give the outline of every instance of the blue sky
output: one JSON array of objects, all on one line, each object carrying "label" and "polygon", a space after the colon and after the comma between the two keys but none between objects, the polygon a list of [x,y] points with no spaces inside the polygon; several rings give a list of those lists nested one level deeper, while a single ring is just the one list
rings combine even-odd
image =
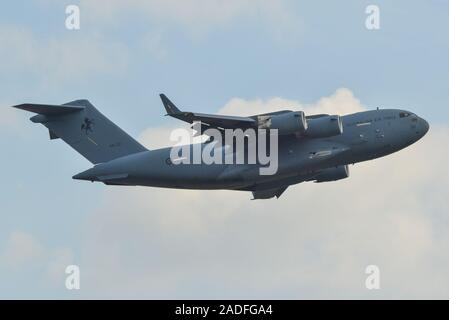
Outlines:
[{"label": "blue sky", "polygon": [[[71,176],[88,168],[91,164],[60,141],[49,141],[47,131],[29,122],[29,114],[7,109],[11,105],[27,102],[36,102],[57,104],[86,97],[101,111],[133,136],[139,137],[146,129],[177,125],[175,121],[165,118],[158,94],[164,92],[182,108],[211,113],[219,111],[234,98],[267,101],[276,97],[309,105],[332,95],[340,88],[346,88],[367,108],[394,107],[412,110],[429,121],[432,127],[446,128],[449,118],[448,63],[449,41],[447,37],[449,4],[445,1],[286,1],[134,1],[79,1],[19,0],[2,4],[0,15],[0,103],[3,182],[0,186],[1,201],[0,247],[4,252],[19,239],[42,253],[22,258],[26,263],[8,263],[6,254],[0,266],[0,297],[103,297],[107,291],[86,290],[75,293],[66,291],[61,280],[48,280],[48,266],[54,260],[68,261],[93,269],[89,264],[92,233],[102,234],[118,227],[109,220],[103,227],[97,217],[104,217],[108,203],[143,200],[154,189],[120,192],[101,185],[72,181]],[[65,6],[78,3],[81,10],[81,31],[70,31],[65,28]],[[365,28],[365,9],[370,3],[380,6],[381,30],[370,31]],[[141,207],[123,205],[124,215],[145,212],[149,215],[168,215],[163,205],[157,205],[157,210],[147,204]],[[206,282],[200,286],[207,297],[229,296],[231,292]],[[166,249],[165,236],[177,234],[176,225],[167,234],[161,233],[148,248],[157,251]],[[324,294],[326,286],[309,281],[299,287],[314,296]],[[111,296],[134,296],[124,280],[111,289]],[[194,297],[196,277],[192,274],[181,291],[180,297]],[[273,284],[275,297],[294,297],[295,288]],[[251,297],[268,297],[269,288],[241,288]],[[119,271],[149,268],[147,264],[133,265],[136,256],[126,256],[127,262]],[[432,209],[437,218],[428,223],[447,221],[441,214],[447,211],[446,202],[439,198],[443,205]],[[129,246],[116,249],[133,252],[133,241],[147,241],[145,237],[133,237],[130,231]],[[180,195],[184,202],[201,201],[201,193]],[[201,226],[209,220],[203,213],[199,216],[188,210],[183,214],[196,216]],[[278,203],[280,212],[292,210],[293,199],[287,204]],[[245,210],[232,207],[225,211],[245,216]],[[149,287],[147,292],[141,288],[134,291],[157,297]],[[313,262],[322,261],[327,256],[314,253]],[[387,297],[403,294],[402,288],[388,293]],[[176,198],[177,191],[163,194]],[[211,223],[228,223],[225,218]],[[158,240],[164,243],[164,247],[157,247]],[[108,242],[106,237],[95,240]],[[92,221],[100,223],[93,228]]]}]

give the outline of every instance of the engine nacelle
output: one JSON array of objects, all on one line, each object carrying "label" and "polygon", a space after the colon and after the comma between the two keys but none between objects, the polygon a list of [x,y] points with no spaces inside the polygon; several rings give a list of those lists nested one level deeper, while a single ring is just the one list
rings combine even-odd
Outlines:
[{"label": "engine nacelle", "polygon": [[342,165],[344,166],[339,166],[322,170],[313,180],[318,183],[334,181],[344,179],[349,177],[349,169],[347,165]]},{"label": "engine nacelle", "polygon": [[264,129],[277,129],[279,135],[285,135],[294,134],[298,133],[301,134],[305,133],[308,128],[308,126],[304,112],[300,111],[290,112],[282,114],[275,115],[259,116],[258,119],[259,124],[259,128]]},{"label": "engine nacelle", "polygon": [[321,138],[334,136],[339,135],[343,133],[343,127],[341,118],[337,115],[330,115],[317,118],[311,118],[307,119],[308,128],[305,133],[306,136],[312,138]]}]

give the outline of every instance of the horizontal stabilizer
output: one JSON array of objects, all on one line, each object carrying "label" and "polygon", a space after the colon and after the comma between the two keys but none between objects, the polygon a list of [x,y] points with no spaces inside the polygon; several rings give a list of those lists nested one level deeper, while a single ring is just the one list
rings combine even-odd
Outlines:
[{"label": "horizontal stabilizer", "polygon": [[36,113],[30,120],[34,123],[40,123],[49,129],[50,140],[61,139],[77,151],[92,163],[96,164],[109,161],[115,159],[132,154],[146,151],[148,150],[135,140],[101,113],[87,100],[77,100],[61,105],[53,105],[28,103],[15,106],[16,108]]},{"label": "horizontal stabilizer", "polygon": [[84,109],[84,107],[82,106],[57,105],[34,104],[23,104],[14,106],[16,108],[36,113],[38,114],[50,116],[55,115],[62,115],[80,111]]}]

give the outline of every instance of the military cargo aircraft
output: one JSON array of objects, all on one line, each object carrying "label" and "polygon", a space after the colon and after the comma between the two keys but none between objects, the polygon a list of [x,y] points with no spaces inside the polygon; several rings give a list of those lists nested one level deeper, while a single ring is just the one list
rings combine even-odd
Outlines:
[{"label": "military cargo aircraft", "polygon": [[[328,182],[343,179],[349,176],[348,165],[385,156],[409,146],[423,137],[429,129],[429,125],[426,121],[410,111],[394,109],[380,109],[356,113],[344,116],[323,114],[306,115],[301,111],[293,111],[287,110],[247,117],[215,115],[181,111],[162,93],[161,98],[168,115],[191,124],[199,123],[204,127],[209,129],[214,128],[222,132],[236,129],[261,131],[266,130],[276,132],[277,146],[277,171],[270,175],[261,175],[259,170],[262,165],[258,162],[238,164],[234,163],[202,163],[178,164],[174,163],[171,151],[172,147],[155,150],[148,150],[103,115],[87,100],[79,100],[60,105],[32,104],[22,104],[14,107],[38,114],[29,119],[35,123],[39,123],[48,128],[50,139],[62,139],[95,166],[72,177],[75,179],[101,182],[107,185],[126,186],[145,186],[169,188],[215,190],[221,189],[251,191],[254,199],[267,199],[280,196],[289,186],[307,181]],[[235,150],[217,145],[214,152],[226,152],[235,158]],[[201,149],[214,142],[209,140],[200,144]]]}]

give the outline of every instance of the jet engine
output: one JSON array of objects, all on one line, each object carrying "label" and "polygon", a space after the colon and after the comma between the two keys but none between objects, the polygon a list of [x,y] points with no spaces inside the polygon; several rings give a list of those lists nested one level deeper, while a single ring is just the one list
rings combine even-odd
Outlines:
[{"label": "jet engine", "polygon": [[311,118],[307,119],[308,128],[305,133],[306,136],[312,138],[321,138],[334,136],[339,135],[343,133],[343,127],[342,122],[340,116],[336,115],[327,115],[317,118]]},{"label": "jet engine", "polygon": [[340,116],[336,115],[324,115],[317,118],[310,117],[306,118],[305,114],[301,111],[291,112],[275,115],[263,115],[258,117],[259,129],[277,129],[279,135],[283,135],[298,134],[312,138],[323,138],[343,134],[343,128]]},{"label": "jet engine", "polygon": [[258,119],[259,124],[259,128],[264,129],[277,129],[279,135],[284,135],[295,134],[297,133],[302,134],[306,131],[308,127],[305,115],[301,110],[296,112],[290,112],[282,114],[275,115],[259,116]]},{"label": "jet engine", "polygon": [[349,177],[349,169],[347,165],[342,165],[344,166],[339,166],[325,169],[319,172],[319,174],[312,179],[317,183],[334,181],[344,179],[348,177]]}]

